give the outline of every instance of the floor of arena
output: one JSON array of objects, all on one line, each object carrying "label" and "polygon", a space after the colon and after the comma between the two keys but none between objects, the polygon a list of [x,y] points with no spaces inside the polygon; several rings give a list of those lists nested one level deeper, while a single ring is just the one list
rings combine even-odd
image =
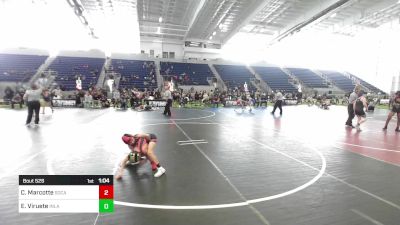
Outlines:
[{"label": "floor of arena", "polygon": [[[150,112],[123,111],[112,109],[98,110],[76,109],[56,109],[53,115],[49,109],[41,118],[40,127],[25,127],[26,110],[0,109],[1,137],[0,176],[0,216],[2,225],[38,224],[51,224],[100,225],[104,224],[177,225],[199,224],[210,225],[237,224],[266,225],[364,225],[373,224],[400,225],[400,133],[394,132],[396,121],[392,120],[386,133],[382,129],[388,110],[378,110],[368,114],[368,121],[361,126],[361,132],[343,126],[347,117],[346,106],[333,106],[328,110],[305,106],[285,106],[283,116],[279,116],[279,109],[273,117],[270,106],[266,109],[256,109],[251,113],[225,108],[201,110],[187,109],[173,109],[171,118],[162,116],[161,109]],[[115,212],[108,214],[18,214],[18,174],[112,174],[121,159],[129,150],[121,140],[122,134],[141,132],[155,133],[158,138],[156,153],[162,165],[168,171],[161,178],[154,178],[149,163],[128,167],[121,181],[114,181]]]}]

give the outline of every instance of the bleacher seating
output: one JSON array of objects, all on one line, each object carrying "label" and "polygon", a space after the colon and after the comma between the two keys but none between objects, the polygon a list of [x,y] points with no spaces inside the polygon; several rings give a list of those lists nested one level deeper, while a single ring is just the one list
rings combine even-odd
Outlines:
[{"label": "bleacher seating", "polygon": [[76,89],[76,80],[79,75],[82,81],[82,89],[87,90],[92,85],[96,85],[98,79],[103,67],[105,60],[104,58],[93,58],[79,57],[75,57],[57,56],[51,64],[47,69],[48,70],[55,71],[57,75],[54,81],[59,85],[65,90],[72,90]]},{"label": "bleacher seating", "polygon": [[323,74],[330,80],[331,80],[333,84],[342,90],[346,92],[351,92],[354,90],[355,84],[352,83],[354,82],[343,74],[339,72],[335,71],[319,71]]},{"label": "bleacher seating", "polygon": [[246,82],[250,91],[255,90],[255,87],[252,85],[251,80],[255,76],[243,65],[214,65],[215,68],[228,88],[232,89],[236,87],[243,87],[244,83]]},{"label": "bleacher seating", "polygon": [[290,77],[278,67],[270,67],[252,66],[256,73],[260,75],[261,79],[267,83],[270,88],[274,91],[279,90],[283,92],[284,93],[286,93],[291,92],[289,93],[297,92],[298,90],[293,84],[289,83]]},{"label": "bleacher seating", "polygon": [[301,81],[307,86],[311,88],[328,88],[328,86],[324,80],[321,77],[310,70],[309,69],[297,68],[287,68],[291,73],[293,75],[299,79]]},{"label": "bleacher seating", "polygon": [[369,83],[352,74],[350,74],[351,77],[356,80],[360,82],[360,84],[369,89],[373,92],[376,93],[383,93],[381,94],[385,93],[385,92]]},{"label": "bleacher seating", "polygon": [[44,63],[48,56],[30,55],[3,54],[0,54],[0,81],[19,82],[28,82],[37,71],[38,68]]},{"label": "bleacher seating", "polygon": [[143,91],[144,88],[153,89],[157,88],[157,81],[156,76],[155,65],[153,61],[130,60],[116,59],[112,59],[112,68],[111,70],[122,75],[119,84],[119,88],[136,88]]},{"label": "bleacher seating", "polygon": [[178,82],[184,85],[209,85],[208,80],[207,82],[207,77],[215,77],[208,65],[208,64],[181,63],[174,62],[160,62],[161,67],[160,72],[162,76],[175,76],[178,78]]}]

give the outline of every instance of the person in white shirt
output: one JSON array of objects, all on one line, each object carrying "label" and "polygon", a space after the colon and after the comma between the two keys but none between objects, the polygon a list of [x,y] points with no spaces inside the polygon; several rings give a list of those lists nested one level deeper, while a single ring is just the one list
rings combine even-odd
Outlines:
[{"label": "person in white shirt", "polygon": [[44,89],[46,87],[48,80],[45,75],[46,74],[41,74],[40,78],[38,79],[36,85],[37,83],[38,87]]},{"label": "person in white shirt", "polygon": [[89,91],[87,91],[84,97],[84,108],[87,108],[92,107],[93,101],[92,95],[91,95]]},{"label": "person in white shirt", "polygon": [[115,89],[114,89],[113,93],[112,102],[114,108],[116,108],[120,102],[120,94],[119,90]]},{"label": "person in white shirt", "polygon": [[166,115],[171,116],[171,112],[170,109],[172,105],[172,95],[170,90],[169,89],[165,89],[167,90],[164,93],[164,98],[167,102],[165,106],[165,108],[163,114]]},{"label": "person in white shirt", "polygon": [[209,101],[209,96],[206,91],[205,93],[204,91],[203,97],[201,101],[203,102],[201,103],[205,103]]},{"label": "person in white shirt", "polygon": [[38,88],[38,85],[36,84],[32,84],[31,87],[31,89],[27,90],[24,95],[23,98],[26,103],[28,107],[28,114],[26,122],[26,125],[29,126],[31,122],[33,114],[33,110],[35,113],[35,125],[38,125],[39,123],[40,100],[42,92],[42,89]]},{"label": "person in white shirt", "polygon": [[62,92],[59,86],[57,88],[53,90],[55,97],[54,98],[58,99],[62,99]]},{"label": "person in white shirt", "polygon": [[277,89],[275,96],[275,102],[273,110],[271,113],[272,114],[274,114],[277,107],[278,109],[279,107],[280,113],[281,116],[282,114],[282,107],[283,97],[282,93],[278,90]]}]

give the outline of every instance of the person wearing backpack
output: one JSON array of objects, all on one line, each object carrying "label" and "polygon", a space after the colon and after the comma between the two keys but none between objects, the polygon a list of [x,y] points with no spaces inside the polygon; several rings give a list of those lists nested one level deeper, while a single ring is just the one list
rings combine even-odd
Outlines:
[{"label": "person wearing backpack", "polygon": [[357,117],[357,123],[356,127],[357,131],[361,131],[360,125],[366,121],[366,114],[364,110],[364,108],[368,108],[368,104],[366,99],[362,90],[361,89],[358,93],[358,97],[353,104],[353,106],[354,112]]}]

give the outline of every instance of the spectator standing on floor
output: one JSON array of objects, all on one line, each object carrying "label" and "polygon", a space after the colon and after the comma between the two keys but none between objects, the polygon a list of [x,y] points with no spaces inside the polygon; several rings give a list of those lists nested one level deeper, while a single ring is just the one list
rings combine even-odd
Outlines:
[{"label": "spectator standing on floor", "polygon": [[26,103],[28,107],[28,114],[26,122],[27,127],[29,125],[30,125],[32,119],[33,113],[34,111],[35,113],[35,125],[38,125],[39,123],[40,100],[42,93],[42,89],[38,88],[39,87],[35,84],[31,84],[31,89],[27,90],[24,95],[23,98]]},{"label": "spectator standing on floor", "polygon": [[368,109],[368,104],[366,99],[362,90],[361,89],[358,93],[358,97],[355,101],[353,105],[354,111],[354,113],[357,117],[357,123],[356,127],[357,131],[361,131],[360,125],[366,121],[366,114],[364,110],[364,108]]},{"label": "spectator standing on floor", "polygon": [[170,109],[172,105],[172,95],[170,90],[170,86],[168,85],[166,85],[166,89],[163,96],[166,101],[165,109],[164,110],[163,114],[166,115],[171,116],[171,112]]},{"label": "spectator standing on floor", "polygon": [[42,73],[40,76],[40,77],[37,81],[37,83],[38,87],[44,89],[46,87],[48,80],[46,77],[46,75]]},{"label": "spectator standing on floor", "polygon": [[278,90],[277,89],[275,96],[275,102],[273,110],[271,113],[272,114],[274,114],[276,109],[279,108],[280,112],[280,115],[282,115],[282,107],[283,97],[282,93]]},{"label": "spectator standing on floor", "polygon": [[348,99],[348,118],[345,124],[346,126],[354,128],[354,126],[352,124],[352,120],[353,120],[355,116],[354,111],[354,106],[353,106],[355,101],[356,101],[358,97],[358,93],[360,92],[360,87],[358,86],[356,86],[352,93],[350,95]]}]

